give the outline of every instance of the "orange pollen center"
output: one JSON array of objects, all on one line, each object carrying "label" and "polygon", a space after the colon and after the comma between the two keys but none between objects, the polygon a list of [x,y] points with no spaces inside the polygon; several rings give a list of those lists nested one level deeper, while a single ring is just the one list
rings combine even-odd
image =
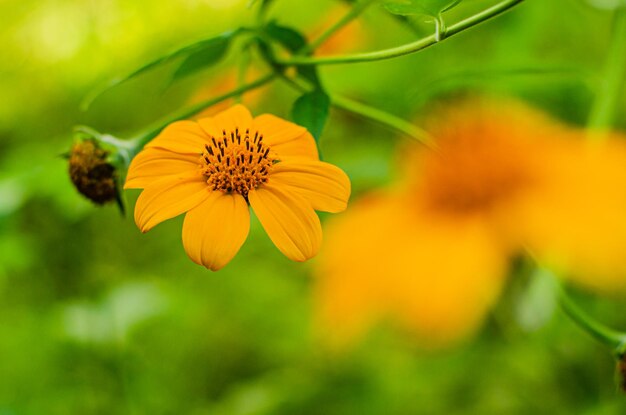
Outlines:
[{"label": "orange pollen center", "polygon": [[247,198],[249,191],[268,181],[268,177],[274,163],[278,161],[270,152],[270,147],[263,142],[263,135],[256,131],[252,135],[248,128],[243,133],[237,128],[229,132],[223,129],[221,138],[211,136],[201,156],[201,172],[206,178],[207,184],[214,190],[219,190],[226,193],[236,192]]}]

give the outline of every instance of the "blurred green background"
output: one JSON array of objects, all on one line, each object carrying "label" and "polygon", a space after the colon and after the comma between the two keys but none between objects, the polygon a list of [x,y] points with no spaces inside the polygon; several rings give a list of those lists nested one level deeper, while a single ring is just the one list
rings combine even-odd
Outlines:
[{"label": "blurred green background", "polygon": [[[335,355],[312,333],[311,264],[291,263],[276,250],[256,220],[242,250],[226,268],[213,274],[189,261],[180,242],[182,217],[165,222],[144,236],[112,206],[97,208],[73,190],[62,155],[71,146],[73,125],[84,124],[125,138],[184,104],[238,64],[235,48],[221,66],[202,72],[165,91],[167,66],[103,95],[86,113],[79,110],[81,99],[110,79],[183,44],[255,21],[244,0],[0,0],[0,319],[0,414],[481,414],[626,414],[626,400],[614,384],[614,363],[609,353],[553,309],[550,298],[533,295],[522,278],[515,280],[478,337],[452,349],[427,353],[404,334],[382,326],[351,352]],[[321,68],[326,87],[416,121],[438,100],[469,91],[520,96],[571,123],[584,124],[598,83],[610,36],[611,12],[592,8],[582,0],[528,0],[509,13],[415,55],[382,62]],[[320,144],[325,159],[344,168],[354,182],[354,198],[393,177],[394,146],[404,140],[388,130],[334,109]],[[351,50],[371,50],[410,42],[417,34],[374,6],[361,19],[368,38]],[[338,1],[276,1],[269,14],[283,24],[307,30],[320,26]],[[623,300],[593,298],[578,292],[578,298],[595,316],[617,327],[626,327]],[[253,105],[255,112],[271,112],[286,118],[297,93],[278,83]],[[451,21],[466,16],[493,1],[468,0],[446,15]],[[626,127],[623,92],[618,125]],[[417,20],[416,30],[427,34],[433,27]],[[139,192],[126,192],[130,211]]]}]

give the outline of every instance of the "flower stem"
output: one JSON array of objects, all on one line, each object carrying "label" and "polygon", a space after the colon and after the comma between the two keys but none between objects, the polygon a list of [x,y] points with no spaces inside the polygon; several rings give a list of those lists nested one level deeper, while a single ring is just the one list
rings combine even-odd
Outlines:
[{"label": "flower stem", "polygon": [[387,126],[405,134],[431,149],[435,149],[434,141],[427,132],[415,126],[409,122],[403,119],[374,107],[371,107],[367,105],[339,95],[331,95],[331,101],[332,105]]},{"label": "flower stem", "polygon": [[270,73],[252,82],[245,84],[222,95],[203,101],[183,110],[164,120],[160,121],[154,126],[132,140],[133,146],[133,153],[131,158],[146,144],[160,133],[163,128],[172,123],[190,117],[204,109],[227,99],[238,96],[244,93],[262,86],[275,79],[276,74]]},{"label": "flower stem", "polygon": [[564,312],[576,325],[596,339],[610,348],[617,357],[623,356],[626,351],[626,333],[615,330],[599,322],[580,308],[571,298],[560,284],[554,280],[558,297],[559,305]]},{"label": "flower stem", "polygon": [[366,8],[377,0],[365,0],[355,3],[350,11],[334,24],[325,31],[318,37],[309,43],[303,50],[298,53],[300,55],[307,55],[316,49],[326,41],[339,30],[359,16]]},{"label": "flower stem", "polygon": [[626,66],[626,8],[618,8],[615,13],[612,29],[612,37],[611,42],[606,60],[601,83],[588,120],[588,127],[592,129],[604,129],[608,127],[612,124],[619,98],[623,90],[624,82],[624,74]]},{"label": "flower stem", "polygon": [[[314,57],[295,55],[285,59],[277,58],[277,63],[284,65],[316,65],[339,64],[364,62],[375,61],[393,58],[417,52],[438,43],[437,34],[432,34],[411,43],[397,47],[378,51],[355,54],[324,57]],[[445,33],[445,39],[477,25],[503,13],[525,0],[505,0],[497,4],[455,24],[448,27]]]},{"label": "flower stem", "polygon": [[[433,140],[427,132],[417,127],[405,120],[394,115],[343,96],[333,94],[328,97],[330,97],[331,105],[350,112],[388,127],[405,134],[432,149],[436,148]],[[280,77],[290,86],[300,92],[307,92],[310,88],[297,80],[284,76]]]}]

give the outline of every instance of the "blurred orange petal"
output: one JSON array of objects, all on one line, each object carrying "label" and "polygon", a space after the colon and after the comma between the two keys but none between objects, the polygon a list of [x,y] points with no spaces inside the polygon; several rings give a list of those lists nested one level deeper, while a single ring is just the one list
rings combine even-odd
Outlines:
[{"label": "blurred orange petal", "polygon": [[463,338],[479,327],[485,315],[498,297],[507,265],[507,256],[483,222],[477,219],[446,221],[420,214],[420,206],[414,206],[406,199],[398,196],[387,195],[373,197],[353,205],[347,212],[329,224],[326,230],[327,241],[316,268],[318,318],[324,333],[333,344],[341,345],[352,341],[380,319],[390,318],[409,329],[426,345],[432,347],[445,345]]},{"label": "blurred orange petal", "polygon": [[545,173],[541,186],[536,186],[532,195],[519,208],[521,213],[511,224],[531,252],[538,260],[555,269],[562,276],[599,292],[608,293],[616,291],[626,292],[626,190],[626,143],[623,137],[611,138],[601,142],[587,141],[585,135],[581,133],[564,143],[553,153],[544,167]]},{"label": "blurred orange petal", "polygon": [[[353,51],[358,49],[366,44],[368,39],[368,32],[361,20],[357,19],[350,22],[330,37],[316,49],[315,54],[320,56],[338,54],[344,52]],[[326,12],[326,17],[322,23],[317,27],[310,31],[309,39],[315,39],[328,28],[344,17],[351,10],[349,6],[345,5],[336,5]]]}]

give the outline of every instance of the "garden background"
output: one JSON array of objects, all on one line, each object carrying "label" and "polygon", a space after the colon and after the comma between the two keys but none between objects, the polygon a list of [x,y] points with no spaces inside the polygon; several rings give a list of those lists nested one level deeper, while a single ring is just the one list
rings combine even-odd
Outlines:
[{"label": "garden background", "polygon": [[[64,153],[71,147],[73,126],[83,123],[124,138],[179,108],[212,95],[239,64],[234,51],[219,65],[196,74],[166,90],[167,65],[104,94],[86,112],[80,109],[83,99],[112,79],[182,45],[255,20],[245,1],[213,0],[0,0],[0,307],[0,414],[328,414],[626,414],[626,401],[614,384],[614,361],[605,349],[566,319],[541,289],[528,289],[528,281],[514,280],[477,337],[449,349],[427,351],[405,334],[383,325],[351,350],[340,353],[328,349],[312,328],[312,263],[295,263],[280,255],[255,219],[247,242],[231,264],[214,274],[188,260],[180,242],[181,217],[167,222],[144,235],[137,230],[131,214],[124,218],[115,206],[96,207],[77,193],[69,180]],[[573,125],[584,125],[599,81],[610,38],[611,13],[592,7],[584,0],[528,0],[509,12],[417,54],[387,61],[323,67],[319,70],[326,87],[418,123],[433,105],[467,93],[516,96]],[[395,177],[396,148],[408,138],[334,108],[319,143],[324,159],[343,168],[353,181],[353,200]],[[332,53],[373,50],[406,43],[432,31],[432,24],[420,21],[410,28],[377,6],[368,9]],[[346,4],[337,0],[275,1],[268,14],[279,22],[315,34],[341,16]],[[297,95],[282,83],[252,93],[249,104],[255,114],[270,112],[286,118]],[[573,291],[585,309],[613,327],[626,327],[622,298],[598,298]],[[452,22],[494,2],[467,0],[444,16]],[[626,128],[626,94],[621,94],[617,128]],[[138,190],[124,194],[131,213]]]}]

